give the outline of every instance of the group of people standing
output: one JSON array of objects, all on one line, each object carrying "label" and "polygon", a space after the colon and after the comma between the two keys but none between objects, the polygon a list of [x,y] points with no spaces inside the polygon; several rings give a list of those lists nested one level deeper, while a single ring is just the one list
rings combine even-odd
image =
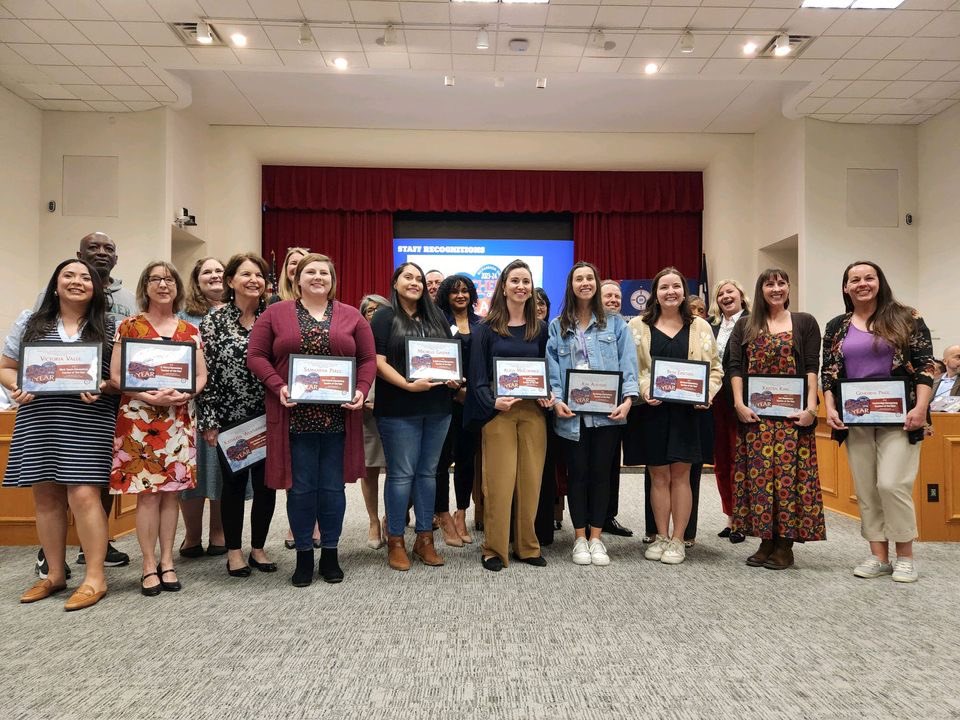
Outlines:
[{"label": "group of people standing", "polygon": [[[226,571],[234,578],[278,570],[264,549],[279,490],[285,490],[291,549],[296,549],[295,587],[344,580],[337,551],[346,505],[344,483],[362,480],[371,549],[386,545],[388,566],[401,572],[412,567],[404,535],[412,508],[416,535],[411,556],[428,566],[444,565],[433,539],[438,526],[448,547],[475,541],[465,521],[472,494],[476,499],[475,529],[484,531],[479,555],[483,568],[497,573],[516,561],[543,568],[541,516],[553,513],[554,466],[565,466],[575,564],[606,566],[611,560],[602,539],[621,462],[646,465],[649,477],[646,559],[680,565],[694,540],[701,468],[712,462],[728,526],[719,534],[735,543],[750,535],[761,540],[746,564],[778,570],[793,565],[794,544],[826,539],[816,457],[817,387],[822,383],[827,421],[838,441],[846,441],[870,553],[854,574],[908,582],[918,579],[911,552],[917,526],[911,496],[935,370],[929,331],[917,313],[896,301],[879,266],[862,260],[845,268],[841,288],[846,312],[828,323],[822,358],[820,326],[812,315],[790,311],[790,276],[782,269],[767,269],[757,277],[754,306],[734,279],[716,283],[707,320],[679,270],[668,266],[656,274],[646,310],[628,322],[619,314],[619,290],[586,261],[570,269],[559,314],[548,320],[548,300],[524,260],[509,262],[497,280],[486,318],[476,316],[477,288],[466,273],[437,278],[410,261],[395,268],[389,298],[368,294],[357,309],[336,300],[337,269],[328,256],[293,247],[284,260],[278,296],[267,296],[268,264],[256,253],[237,254],[224,265],[212,257],[197,261],[187,287],[169,262],[151,262],[143,269],[136,290],[137,313],[110,314],[109,271],[117,261],[114,245],[112,263],[90,264],[81,254],[56,266],[37,308],[20,316],[0,357],[0,380],[19,407],[4,485],[33,488],[39,537],[50,568],[20,599],[32,603],[66,588],[66,508],[73,510],[86,562],[85,581],[65,605],[68,610],[91,606],[107,593],[103,564],[109,543],[99,488],[108,484],[112,494],[137,494],[137,534],[142,554],[141,591],[146,597],[182,589],[174,567],[174,539],[182,509],[186,530],[180,556],[226,555]],[[24,341],[98,342],[104,350],[100,394],[32,397],[18,386],[19,347]],[[122,338],[196,343],[195,391],[120,392]],[[910,406],[904,428],[845,428],[835,407],[835,385],[840,378],[905,377]],[[290,357],[299,354],[354,358],[356,392],[342,405],[296,403],[287,382]],[[753,374],[807,378],[804,406],[786,418],[758,417],[743,400],[745,379]],[[653,358],[706,363],[707,401],[697,406],[660,401],[651,392]],[[464,376],[451,380],[407,379],[407,339],[459,340]],[[621,390],[614,409],[607,415],[577,413],[565,399],[565,377],[575,370],[619,373]],[[265,414],[267,460],[235,474],[216,448],[220,430]],[[548,393],[539,399],[504,397],[494,392],[494,358],[546,359]],[[252,494],[251,549],[242,553],[245,500]],[[205,551],[200,537],[205,499],[210,501],[210,537]],[[383,517],[378,516],[379,469],[386,468]],[[455,512],[449,509],[449,468],[454,465]]]}]

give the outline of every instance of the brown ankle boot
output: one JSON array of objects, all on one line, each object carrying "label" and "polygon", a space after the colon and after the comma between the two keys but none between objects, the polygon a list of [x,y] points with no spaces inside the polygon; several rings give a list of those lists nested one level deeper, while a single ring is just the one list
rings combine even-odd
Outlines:
[{"label": "brown ankle boot", "polygon": [[403,536],[388,536],[388,563],[390,567],[396,570],[403,571],[409,570],[411,565],[410,560],[406,552],[404,538]]},{"label": "brown ankle boot", "polygon": [[773,539],[763,539],[760,544],[757,550],[754,554],[747,558],[746,565],[753,567],[759,567],[763,566],[775,549],[775,543]]},{"label": "brown ankle boot", "polygon": [[777,570],[781,570],[786,569],[792,566],[794,562],[794,558],[792,549],[793,541],[789,539],[780,538],[776,538],[774,551],[765,562],[763,566],[768,569]]},{"label": "brown ankle boot", "polygon": [[473,539],[466,526],[466,511],[458,509],[453,516],[454,526],[458,535],[463,543],[472,543]]},{"label": "brown ankle boot", "polygon": [[445,545],[453,547],[463,547],[463,541],[460,537],[454,524],[454,521],[449,512],[435,515],[435,521],[439,526]]},{"label": "brown ankle boot", "polygon": [[433,531],[427,531],[425,532],[418,532],[413,549],[413,555],[418,558],[425,564],[429,566],[440,566],[444,565],[444,561],[442,557],[437,554],[434,545]]}]

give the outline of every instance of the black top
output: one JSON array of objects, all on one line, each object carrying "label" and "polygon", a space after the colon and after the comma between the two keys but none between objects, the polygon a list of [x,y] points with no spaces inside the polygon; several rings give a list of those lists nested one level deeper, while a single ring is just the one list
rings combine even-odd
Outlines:
[{"label": "black top", "polygon": [[[452,390],[442,385],[425,392],[412,392],[402,389],[383,379],[377,375],[375,390],[374,416],[405,417],[420,415],[443,415],[451,412]],[[407,336],[395,335],[393,329],[395,313],[392,307],[384,306],[377,310],[371,321],[377,355],[384,355],[387,361],[401,376],[406,377],[407,360],[405,342]],[[444,334],[437,337],[451,339],[451,332],[445,326]],[[424,337],[421,333],[418,337]]]},{"label": "black top", "polygon": [[471,344],[471,356],[467,386],[467,398],[464,411],[464,426],[471,429],[479,428],[495,416],[497,412],[494,408],[495,399],[491,387],[493,376],[493,357],[521,357],[544,358],[548,334],[546,323],[540,321],[538,334],[534,340],[529,341],[525,340],[526,326],[508,327],[509,335],[505,337],[493,332],[486,323],[481,323],[473,328]]}]

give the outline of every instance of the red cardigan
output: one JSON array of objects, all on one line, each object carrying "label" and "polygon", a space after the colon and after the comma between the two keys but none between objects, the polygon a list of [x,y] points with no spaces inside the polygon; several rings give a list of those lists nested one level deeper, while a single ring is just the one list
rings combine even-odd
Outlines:
[{"label": "red cardigan", "polygon": [[[296,313],[296,301],[283,301],[271,305],[257,320],[250,334],[247,357],[247,367],[266,386],[267,448],[265,483],[270,489],[289,489],[291,485],[289,434],[289,410],[279,402],[279,391],[288,383],[289,355],[300,353],[302,340]],[[376,374],[376,356],[374,339],[369,324],[355,308],[334,300],[330,333],[331,355],[357,357],[356,386],[367,398]],[[365,475],[362,416],[362,410],[345,411],[344,482],[354,482]]]}]

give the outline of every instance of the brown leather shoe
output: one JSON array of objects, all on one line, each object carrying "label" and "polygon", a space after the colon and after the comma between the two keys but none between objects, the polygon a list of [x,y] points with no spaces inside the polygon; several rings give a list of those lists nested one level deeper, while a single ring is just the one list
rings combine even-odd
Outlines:
[{"label": "brown leather shoe", "polygon": [[38,601],[60,592],[66,588],[66,584],[56,586],[48,579],[41,579],[23,593],[20,599],[20,603],[30,603]]},{"label": "brown leather shoe", "polygon": [[409,570],[411,565],[409,557],[406,552],[404,538],[403,536],[389,536],[387,541],[388,549],[388,563],[390,567],[396,570],[403,571]]},{"label": "brown leather shoe", "polygon": [[776,570],[783,570],[791,567],[794,563],[794,558],[792,549],[793,541],[789,539],[776,538],[774,542],[776,547],[773,552],[766,561],[763,566],[767,569]]},{"label": "brown leather shoe", "polygon": [[434,545],[433,531],[418,532],[417,536],[413,549],[413,555],[429,566],[440,566],[444,565],[444,561],[442,557],[437,554]]},{"label": "brown leather shoe", "polygon": [[760,544],[757,550],[754,554],[747,558],[746,565],[753,567],[759,567],[763,566],[775,549],[774,539],[763,539]]},{"label": "brown leather shoe", "polygon": [[107,589],[100,591],[95,591],[93,587],[87,584],[83,584],[74,592],[64,606],[65,611],[73,611],[83,609],[91,606],[97,603],[105,596]]},{"label": "brown leather shoe", "polygon": [[466,510],[458,510],[454,513],[453,518],[454,526],[457,533],[463,543],[468,544],[473,543],[473,537],[469,532],[466,525]]},{"label": "brown leather shoe", "polygon": [[435,522],[439,525],[445,545],[453,547],[462,547],[464,543],[456,529],[454,521],[449,512],[435,515]]}]

